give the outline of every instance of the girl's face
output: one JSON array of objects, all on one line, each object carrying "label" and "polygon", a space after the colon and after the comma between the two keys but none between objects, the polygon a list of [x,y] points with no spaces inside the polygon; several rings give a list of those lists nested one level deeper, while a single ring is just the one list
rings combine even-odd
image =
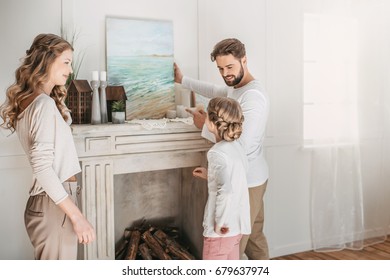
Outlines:
[{"label": "girl's face", "polygon": [[49,81],[48,81],[53,87],[57,85],[65,85],[67,80],[69,76],[73,71],[71,66],[73,55],[73,51],[70,49],[63,51],[54,61],[51,67],[49,75]]}]

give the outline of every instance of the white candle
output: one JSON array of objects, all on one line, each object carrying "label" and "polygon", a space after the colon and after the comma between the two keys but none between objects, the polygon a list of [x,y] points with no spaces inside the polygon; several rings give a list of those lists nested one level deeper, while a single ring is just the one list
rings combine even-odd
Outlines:
[{"label": "white candle", "polygon": [[175,99],[175,103],[176,105],[180,105],[181,103],[181,84],[175,83],[174,85]]},{"label": "white candle", "polygon": [[100,80],[102,81],[106,81],[106,71],[101,71],[100,74]]},{"label": "white candle", "polygon": [[181,105],[185,106],[183,107],[189,107],[187,108],[191,107],[191,91],[187,89],[182,89],[181,94]]},{"label": "white candle", "polygon": [[178,118],[182,118],[186,117],[186,113],[188,112],[185,111],[185,107],[182,105],[177,105],[176,108],[176,114]]},{"label": "white candle", "polygon": [[92,80],[94,81],[98,81],[99,79],[99,75],[98,71],[92,71]]}]

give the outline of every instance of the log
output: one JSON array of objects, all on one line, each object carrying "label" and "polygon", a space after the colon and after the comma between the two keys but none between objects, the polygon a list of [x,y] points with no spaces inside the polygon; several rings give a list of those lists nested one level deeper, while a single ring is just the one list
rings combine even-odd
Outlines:
[{"label": "log", "polygon": [[125,229],[123,236],[123,237],[125,240],[129,240],[131,236],[132,232],[133,231],[129,229]]},{"label": "log", "polygon": [[154,237],[158,240],[160,244],[165,244],[165,247],[169,253],[170,253],[176,257],[181,260],[193,260],[196,258],[192,255],[184,248],[172,238],[166,234],[166,233],[159,229],[154,233]]},{"label": "log", "polygon": [[141,255],[144,260],[153,260],[152,256],[151,255],[150,250],[147,244],[145,243],[143,243],[139,245],[139,251]]},{"label": "log", "polygon": [[183,260],[194,260],[195,258],[194,256],[190,254],[190,253],[177,243],[171,243],[167,245],[167,248],[170,253],[178,258],[178,259]]},{"label": "log", "polygon": [[115,258],[116,260],[121,259],[123,259],[123,256],[125,252],[127,247],[128,247],[128,240],[121,240],[118,246],[115,250]]},{"label": "log", "polygon": [[131,233],[131,230],[127,229],[125,229],[124,233],[120,241],[116,244],[115,253],[115,259],[122,259],[125,257],[123,256],[127,248]]},{"label": "log", "polygon": [[147,229],[142,235],[143,240],[146,242],[149,247],[157,256],[160,260],[171,260],[172,258],[167,254],[159,243]]},{"label": "log", "polygon": [[131,232],[127,253],[125,257],[126,260],[135,260],[138,250],[139,243],[140,241],[141,235],[140,231],[136,230],[135,230]]}]

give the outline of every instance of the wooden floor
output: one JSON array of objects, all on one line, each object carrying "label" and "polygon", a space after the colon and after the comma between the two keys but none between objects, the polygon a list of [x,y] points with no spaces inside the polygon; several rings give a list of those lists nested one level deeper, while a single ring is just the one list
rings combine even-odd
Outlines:
[{"label": "wooden floor", "polygon": [[311,251],[294,254],[273,258],[273,260],[390,260],[390,239],[388,238],[386,242],[376,244],[374,245],[368,246],[361,250],[351,250],[347,249],[335,252],[317,252]]}]

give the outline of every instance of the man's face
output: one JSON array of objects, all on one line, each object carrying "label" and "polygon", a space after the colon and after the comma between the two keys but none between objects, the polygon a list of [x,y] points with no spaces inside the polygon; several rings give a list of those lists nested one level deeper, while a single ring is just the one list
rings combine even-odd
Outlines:
[{"label": "man's face", "polygon": [[234,86],[238,85],[241,81],[244,75],[244,70],[242,62],[243,59],[240,60],[236,58],[233,55],[229,54],[231,55],[221,56],[217,56],[216,59],[216,63],[220,73],[222,76],[225,82],[228,86]]}]

